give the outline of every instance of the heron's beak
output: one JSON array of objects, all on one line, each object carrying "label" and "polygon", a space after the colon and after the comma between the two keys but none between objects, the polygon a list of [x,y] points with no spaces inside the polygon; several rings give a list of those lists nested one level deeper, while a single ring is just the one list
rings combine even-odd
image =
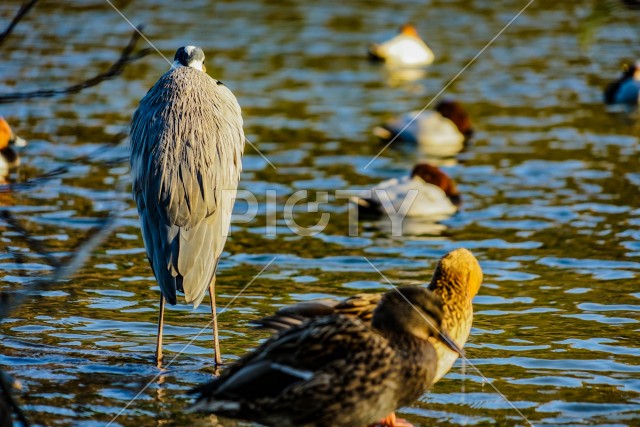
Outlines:
[{"label": "heron's beak", "polygon": [[202,67],[202,71],[206,73],[206,67],[203,62]]},{"label": "heron's beak", "polygon": [[27,145],[27,141],[24,139],[14,134],[10,142],[16,147],[24,147]]}]

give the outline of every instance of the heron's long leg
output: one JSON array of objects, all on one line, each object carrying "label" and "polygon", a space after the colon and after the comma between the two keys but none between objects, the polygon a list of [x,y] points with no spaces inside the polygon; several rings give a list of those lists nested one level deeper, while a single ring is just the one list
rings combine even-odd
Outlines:
[{"label": "heron's long leg", "polygon": [[163,326],[164,320],[163,322],[164,310],[164,298],[162,294],[160,296],[160,305],[158,321],[157,345],[156,352],[156,357],[157,367],[161,367],[162,360],[163,356],[162,352],[163,330]]},{"label": "heron's long leg", "polygon": [[213,332],[214,343],[215,359],[214,359],[216,366],[222,364],[220,353],[217,318],[215,296],[215,279],[211,281],[209,286],[210,298],[210,303],[212,312]]}]

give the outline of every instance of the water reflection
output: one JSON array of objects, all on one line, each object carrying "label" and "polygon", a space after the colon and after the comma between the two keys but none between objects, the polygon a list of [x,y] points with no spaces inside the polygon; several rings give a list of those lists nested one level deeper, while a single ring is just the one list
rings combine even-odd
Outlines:
[{"label": "water reflection", "polygon": [[386,64],[384,65],[386,78],[390,86],[395,87],[403,87],[410,92],[419,96],[420,95],[424,94],[425,90],[423,86],[419,84],[408,84],[421,80],[427,76],[427,69],[416,67],[402,67]]},{"label": "water reflection", "polygon": [[[640,125],[636,114],[608,114],[601,102],[601,91],[636,41],[633,15],[621,15],[615,27],[603,28],[591,48],[593,66],[588,67],[576,46],[576,35],[583,4],[537,1],[445,93],[463,101],[478,130],[471,145],[446,162],[464,197],[463,211],[434,226],[417,227],[416,236],[396,239],[378,222],[362,222],[357,236],[349,236],[346,200],[328,202],[332,219],[322,233],[307,238],[291,233],[281,219],[266,217],[267,205],[281,213],[287,196],[299,190],[368,188],[382,181],[402,176],[424,156],[414,146],[391,147],[365,168],[381,148],[370,131],[392,115],[420,108],[494,36],[522,5],[512,1],[500,5],[450,1],[426,5],[413,2],[276,4],[268,2],[166,2],[117,4],[135,22],[148,22],[147,35],[168,55],[186,40],[202,46],[211,60],[210,73],[235,91],[243,108],[247,137],[276,165],[276,170],[248,146],[241,187],[259,195],[260,211],[251,223],[235,223],[219,270],[220,304],[225,305],[275,256],[274,264],[247,288],[220,319],[226,357],[233,360],[266,336],[248,327],[249,321],[295,301],[378,290],[385,284],[361,257],[369,257],[395,284],[423,284],[439,256],[456,247],[468,247],[478,255],[486,275],[467,352],[471,360],[535,425],[635,425],[640,388],[635,325],[640,319],[637,283],[640,259],[637,152]],[[116,187],[128,169],[108,162],[127,155],[125,146],[112,147],[107,143],[127,125],[135,105],[167,66],[160,57],[148,57],[126,70],[123,76],[71,97],[0,105],[0,110],[31,143],[22,153],[21,179],[29,179],[63,166],[70,170],[30,189],[7,194],[7,205],[49,249],[64,257],[111,208],[120,211],[119,228],[78,277],[58,289],[36,295],[0,327],[0,365],[24,383],[23,406],[39,425],[104,425],[158,373],[147,358],[154,348],[158,290],[145,258],[135,209],[127,190]],[[3,46],[1,91],[70,85],[109,65],[130,33],[130,27],[106,5],[43,3]],[[401,414],[418,425],[524,424],[517,414],[474,373],[467,370],[464,395],[460,392],[461,370],[457,366],[436,388]],[[184,414],[186,389],[210,380],[211,339],[206,335],[189,346],[167,373],[159,399],[155,382],[116,422],[121,425],[168,423],[178,426],[209,424],[212,420]],[[361,53],[374,34],[395,16],[412,16],[429,28],[429,42],[440,57],[419,79],[394,87],[384,66],[368,63]],[[182,348],[206,323],[206,313],[179,305],[167,311],[169,355]],[[42,259],[27,250],[15,234],[1,228],[3,243],[26,252],[25,269],[34,276],[45,272]],[[0,254],[4,290],[19,287],[25,279],[7,254]],[[14,0],[0,4],[0,15],[9,17],[21,2]],[[317,213],[296,212],[301,224],[317,222]],[[265,225],[273,224],[284,232],[265,237]],[[265,190],[276,189],[279,197],[268,201]],[[103,154],[75,160],[105,146]]]}]

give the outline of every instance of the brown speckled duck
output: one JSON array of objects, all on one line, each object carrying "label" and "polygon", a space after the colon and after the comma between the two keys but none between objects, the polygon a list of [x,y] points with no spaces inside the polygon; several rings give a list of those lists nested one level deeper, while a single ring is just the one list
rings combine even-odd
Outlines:
[{"label": "brown speckled duck", "polygon": [[391,290],[380,297],[376,308],[372,310],[370,320],[364,321],[356,316],[338,313],[316,316],[283,329],[255,350],[230,366],[217,379],[192,391],[199,396],[190,410],[211,412],[222,416],[254,421],[267,426],[289,427],[362,427],[374,424],[389,426],[410,425],[392,415],[395,409],[409,404],[422,395],[433,381],[436,374],[437,357],[433,342],[449,345],[452,351],[460,351],[441,328],[443,318],[442,300],[426,288],[410,286]]},{"label": "brown speckled duck", "polygon": [[[458,347],[462,348],[466,342],[470,333],[473,317],[472,300],[478,292],[483,278],[482,270],[475,256],[468,249],[460,248],[448,253],[439,260],[428,288],[442,299],[443,307],[442,327]],[[276,315],[262,319],[255,324],[271,329],[280,330],[296,325],[308,318],[336,313],[357,317],[366,322],[370,322],[375,308],[382,298],[382,294],[359,294],[342,301],[328,300],[320,300],[303,302],[280,309]],[[430,338],[438,356],[437,371],[431,380],[433,384],[442,378],[451,368],[458,356],[457,352],[452,351],[441,340]]]}]

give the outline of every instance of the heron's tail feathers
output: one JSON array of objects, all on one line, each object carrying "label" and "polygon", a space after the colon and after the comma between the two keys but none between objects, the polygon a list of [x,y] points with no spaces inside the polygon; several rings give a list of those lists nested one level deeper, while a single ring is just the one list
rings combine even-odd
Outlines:
[{"label": "heron's tail feathers", "polygon": [[[199,287],[194,287],[190,289],[188,288],[185,292],[185,301],[189,304],[193,304],[195,310],[201,304],[204,298],[209,287],[207,286],[201,286]],[[215,275],[211,279],[210,283],[215,287],[216,280]]]}]

